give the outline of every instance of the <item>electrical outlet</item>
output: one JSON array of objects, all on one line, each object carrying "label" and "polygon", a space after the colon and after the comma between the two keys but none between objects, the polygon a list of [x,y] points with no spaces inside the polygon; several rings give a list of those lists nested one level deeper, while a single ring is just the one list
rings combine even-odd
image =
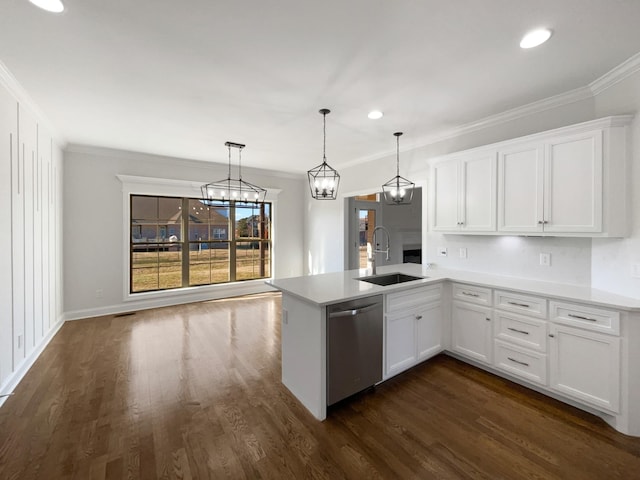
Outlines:
[{"label": "electrical outlet", "polygon": [[101,289],[97,289],[95,292],[96,299],[97,298],[102,298],[103,296],[103,290]]},{"label": "electrical outlet", "polygon": [[441,256],[446,257],[448,253],[447,247],[438,247],[438,255]]},{"label": "electrical outlet", "polygon": [[282,321],[284,325],[287,325],[288,323],[288,310],[284,309],[282,309]]},{"label": "electrical outlet", "polygon": [[539,260],[540,265],[543,266],[550,266],[551,264],[551,254],[549,253],[540,253]]},{"label": "electrical outlet", "polygon": [[459,258],[462,259],[466,259],[467,257],[467,248],[463,247],[461,248],[459,248]]},{"label": "electrical outlet", "polygon": [[640,263],[637,263],[632,265],[632,277],[639,278],[640,278]]},{"label": "electrical outlet", "polygon": [[17,348],[22,348],[22,341],[23,337],[22,335],[18,335],[17,338]]}]

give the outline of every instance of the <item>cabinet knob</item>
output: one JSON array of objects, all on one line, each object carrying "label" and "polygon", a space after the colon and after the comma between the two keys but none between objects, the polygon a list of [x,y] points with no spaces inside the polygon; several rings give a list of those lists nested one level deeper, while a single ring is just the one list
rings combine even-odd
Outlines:
[{"label": "cabinet knob", "polygon": [[542,225],[544,222],[541,220],[540,219],[537,223],[540,225]]},{"label": "cabinet knob", "polygon": [[486,321],[491,321],[491,319],[487,317],[486,316]]},{"label": "cabinet knob", "polygon": [[417,315],[415,316],[416,320],[420,320],[424,317],[421,315]]}]

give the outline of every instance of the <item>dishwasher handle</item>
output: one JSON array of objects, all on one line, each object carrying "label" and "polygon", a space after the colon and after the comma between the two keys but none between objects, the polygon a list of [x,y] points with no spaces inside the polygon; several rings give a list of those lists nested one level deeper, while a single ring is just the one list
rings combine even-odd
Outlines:
[{"label": "dishwasher handle", "polygon": [[382,305],[378,302],[371,304],[355,309],[351,309],[338,311],[329,313],[329,318],[348,317],[357,315],[374,309]]}]

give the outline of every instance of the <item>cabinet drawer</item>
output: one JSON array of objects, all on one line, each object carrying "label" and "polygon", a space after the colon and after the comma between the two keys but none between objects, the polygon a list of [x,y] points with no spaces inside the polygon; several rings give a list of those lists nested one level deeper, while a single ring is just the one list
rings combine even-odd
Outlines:
[{"label": "cabinet drawer", "polygon": [[565,303],[552,301],[550,304],[551,314],[551,319],[553,322],[614,335],[620,335],[620,316],[619,312],[597,308],[589,306]]},{"label": "cabinet drawer", "polygon": [[513,375],[541,385],[547,385],[547,355],[504,343],[499,340],[495,340],[495,366],[500,369]]},{"label": "cabinet drawer", "polygon": [[454,299],[465,301],[487,306],[492,306],[491,289],[475,286],[454,283],[452,287],[452,294]]},{"label": "cabinet drawer", "polygon": [[546,319],[547,315],[547,303],[546,299],[523,294],[503,291],[495,291],[495,307],[500,309]]},{"label": "cabinet drawer", "polygon": [[510,343],[541,352],[546,352],[547,338],[547,322],[545,321],[510,313],[496,311],[494,316],[496,323],[496,338],[504,341]]},{"label": "cabinet drawer", "polygon": [[387,294],[385,297],[385,311],[388,313],[414,307],[423,304],[440,300],[442,287],[439,285],[433,285],[433,286],[413,288],[393,293]]}]

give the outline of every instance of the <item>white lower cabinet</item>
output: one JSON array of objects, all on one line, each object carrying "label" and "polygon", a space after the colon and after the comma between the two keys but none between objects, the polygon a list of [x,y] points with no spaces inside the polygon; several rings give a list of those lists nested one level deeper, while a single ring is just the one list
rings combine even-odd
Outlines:
[{"label": "white lower cabinet", "polygon": [[437,354],[443,350],[442,341],[442,308],[439,300],[441,286],[410,290],[408,294],[401,292],[387,295],[386,299],[385,330],[385,355],[384,378],[389,378]]},{"label": "white lower cabinet", "polygon": [[617,413],[620,411],[620,375],[621,361],[620,338],[615,336],[568,326],[552,324],[550,330],[550,372],[551,388],[565,395],[595,407]]},{"label": "white lower cabinet", "polygon": [[492,363],[492,346],[493,342],[492,323],[492,309],[485,307],[458,301],[453,301],[451,314],[452,330],[451,329],[452,338],[451,349],[456,352],[478,361],[489,364]]},{"label": "white lower cabinet", "polygon": [[443,313],[441,304],[439,303],[430,304],[422,308],[418,313],[416,321],[417,361],[423,361],[439,353],[443,350],[442,340],[443,336],[443,330],[442,325]]},{"label": "white lower cabinet", "polygon": [[386,345],[385,377],[390,377],[412,366],[416,361],[416,328],[415,326],[417,313],[411,312],[409,313],[391,314],[385,316]]},{"label": "white lower cabinet", "polygon": [[[473,284],[451,283],[451,293],[442,297],[442,286],[421,287],[385,295],[385,345],[384,378],[389,378],[443,351],[445,329],[450,328],[450,343],[447,349],[463,359],[473,360],[489,371],[564,399],[604,413],[604,418],[619,431],[637,436],[640,431],[640,423],[629,419],[632,404],[638,397],[626,383],[637,371],[637,367],[631,367],[629,353],[623,351],[635,330],[640,334],[640,327],[623,326],[622,321],[629,318],[629,314],[597,305],[573,303],[519,291],[502,290]],[[640,321],[640,314],[630,317]]]},{"label": "white lower cabinet", "polygon": [[547,355],[510,344],[499,340],[495,340],[495,366],[499,369],[511,374],[541,385],[547,385]]}]

